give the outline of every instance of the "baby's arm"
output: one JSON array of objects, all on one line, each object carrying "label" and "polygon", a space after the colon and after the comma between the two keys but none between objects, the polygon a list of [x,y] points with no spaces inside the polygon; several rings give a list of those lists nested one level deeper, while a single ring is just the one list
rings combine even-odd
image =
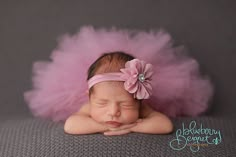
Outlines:
[{"label": "baby's arm", "polygon": [[173,130],[173,125],[170,119],[165,115],[159,112],[154,111],[152,108],[147,105],[143,104],[145,105],[142,105],[141,112],[142,121],[138,123],[137,124],[135,127],[131,128],[131,131],[136,132],[154,134],[167,134],[172,132]]},{"label": "baby's arm", "polygon": [[79,112],[76,113],[70,116],[66,121],[64,127],[64,131],[69,134],[90,134],[94,133],[103,132],[107,130],[108,130],[105,126],[97,122],[90,117],[89,112],[89,104],[84,104],[86,105],[83,105]]}]

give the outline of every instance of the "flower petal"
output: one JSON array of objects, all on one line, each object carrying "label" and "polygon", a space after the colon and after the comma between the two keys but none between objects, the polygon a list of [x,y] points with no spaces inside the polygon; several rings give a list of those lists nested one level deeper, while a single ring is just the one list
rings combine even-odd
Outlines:
[{"label": "flower petal", "polygon": [[125,82],[124,85],[125,88],[128,92],[133,94],[133,93],[137,92],[138,88],[138,83],[130,84],[127,83],[129,82]]},{"label": "flower petal", "polygon": [[138,89],[136,93],[135,92],[135,97],[138,99],[145,99],[147,96],[146,97],[147,93],[146,95],[147,92],[144,86],[140,83],[138,87]]},{"label": "flower petal", "polygon": [[151,79],[150,78],[152,77],[153,73],[153,66],[150,64],[146,64],[144,70],[145,78]]}]

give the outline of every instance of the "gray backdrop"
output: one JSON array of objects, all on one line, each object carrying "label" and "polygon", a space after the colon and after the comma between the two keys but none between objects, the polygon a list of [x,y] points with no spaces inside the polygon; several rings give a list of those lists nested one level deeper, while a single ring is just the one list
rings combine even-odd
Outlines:
[{"label": "gray backdrop", "polygon": [[236,6],[236,1],[232,0],[155,0],[72,0],[68,1],[64,0],[0,0],[0,70],[1,74],[0,81],[0,115],[10,117],[25,115],[29,116],[29,111],[23,99],[23,92],[31,87],[31,74],[32,62],[39,60],[48,60],[50,54],[57,44],[57,38],[61,35],[68,32],[75,33],[83,25],[93,25],[97,27],[107,27],[116,26],[122,28],[132,28],[145,30],[163,28],[170,32],[177,44],[184,44],[188,48],[190,55],[199,61],[201,70],[203,74],[209,74],[215,86],[215,94],[208,114],[215,116],[222,115],[228,115],[233,116],[236,109],[236,87],[235,83],[236,77],[236,43],[236,32],[235,34],[236,22],[235,14]]}]

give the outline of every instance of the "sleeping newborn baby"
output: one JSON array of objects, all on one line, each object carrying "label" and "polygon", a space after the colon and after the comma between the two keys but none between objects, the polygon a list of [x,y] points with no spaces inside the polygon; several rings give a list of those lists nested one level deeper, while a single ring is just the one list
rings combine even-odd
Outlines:
[{"label": "sleeping newborn baby", "polygon": [[66,121],[64,127],[65,132],[69,134],[83,134],[102,133],[105,135],[120,135],[135,132],[151,134],[167,134],[173,132],[173,125],[170,119],[165,115],[160,112],[154,110],[150,105],[143,102],[144,99],[148,99],[151,95],[152,89],[151,83],[152,71],[152,65],[138,59],[136,59],[131,55],[121,52],[113,52],[104,54],[93,63],[88,70],[88,81],[89,89],[88,93],[89,97],[89,101],[82,106],[79,111],[69,117]]}]

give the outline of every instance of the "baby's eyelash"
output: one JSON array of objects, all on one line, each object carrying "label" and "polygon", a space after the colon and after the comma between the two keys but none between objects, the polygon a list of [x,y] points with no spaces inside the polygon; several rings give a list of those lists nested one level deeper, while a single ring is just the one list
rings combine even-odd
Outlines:
[{"label": "baby's eyelash", "polygon": [[127,104],[122,104],[119,106],[126,108],[133,108],[134,106],[135,105]]},{"label": "baby's eyelash", "polygon": [[95,103],[99,106],[106,106],[108,104],[104,103]]}]

